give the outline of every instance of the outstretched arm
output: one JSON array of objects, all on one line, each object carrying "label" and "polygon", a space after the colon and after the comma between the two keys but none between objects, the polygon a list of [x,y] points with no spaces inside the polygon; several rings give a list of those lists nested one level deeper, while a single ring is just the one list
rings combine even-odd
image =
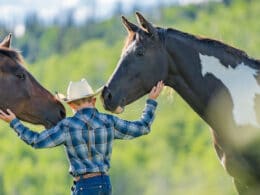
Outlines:
[{"label": "outstretched arm", "polygon": [[26,127],[17,119],[15,114],[9,109],[7,109],[7,113],[6,113],[1,110],[0,111],[0,119],[1,119],[9,123],[10,123],[10,125],[15,131],[22,140],[28,144],[35,148],[42,148],[53,147],[61,144],[64,143],[65,139],[65,129],[63,129],[63,126],[61,122],[59,123],[54,127],[50,129],[45,130],[39,133],[31,130],[27,127]]},{"label": "outstretched arm", "polygon": [[148,134],[150,131],[150,127],[154,119],[154,113],[157,106],[157,102],[155,101],[161,92],[164,86],[163,82],[161,81],[159,82],[158,82],[156,86],[154,86],[148,96],[148,100],[146,101],[146,105],[144,110],[140,119],[136,121],[128,121],[121,119],[117,117],[114,117],[115,137],[117,139],[130,139],[141,136],[141,135]]}]

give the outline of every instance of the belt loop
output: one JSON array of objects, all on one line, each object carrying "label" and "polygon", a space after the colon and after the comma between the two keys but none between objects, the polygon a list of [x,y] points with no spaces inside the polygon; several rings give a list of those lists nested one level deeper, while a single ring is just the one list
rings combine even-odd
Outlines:
[{"label": "belt loop", "polygon": [[107,176],[106,172],[102,172],[101,176],[102,174],[102,179],[107,185],[107,180],[106,176]]}]

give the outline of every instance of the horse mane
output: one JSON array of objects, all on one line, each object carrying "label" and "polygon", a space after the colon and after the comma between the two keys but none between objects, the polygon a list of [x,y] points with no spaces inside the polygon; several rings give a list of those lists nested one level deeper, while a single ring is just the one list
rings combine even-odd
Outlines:
[{"label": "horse mane", "polygon": [[22,56],[19,51],[13,49],[2,47],[0,47],[0,54],[1,54],[10,58],[14,60],[20,64],[22,65],[24,62],[24,60]]},{"label": "horse mane", "polygon": [[176,29],[169,28],[168,27],[167,32],[174,33],[174,35],[178,35],[182,38],[184,37],[193,41],[197,42],[201,44],[209,45],[213,45],[216,48],[218,48],[227,52],[235,56],[237,56],[241,58],[245,58],[251,60],[256,63],[259,64],[260,64],[260,60],[255,59],[250,57],[243,51],[239,49],[215,39],[207,38],[201,36],[197,36],[184,32],[176,30]]}]

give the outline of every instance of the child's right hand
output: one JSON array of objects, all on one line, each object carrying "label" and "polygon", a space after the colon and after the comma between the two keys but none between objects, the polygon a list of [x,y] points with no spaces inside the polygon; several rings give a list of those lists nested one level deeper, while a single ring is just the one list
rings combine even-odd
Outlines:
[{"label": "child's right hand", "polygon": [[157,98],[160,94],[164,86],[164,85],[163,81],[159,81],[156,86],[154,86],[150,92],[148,97],[150,98],[148,99],[153,99],[153,100],[157,99]]}]

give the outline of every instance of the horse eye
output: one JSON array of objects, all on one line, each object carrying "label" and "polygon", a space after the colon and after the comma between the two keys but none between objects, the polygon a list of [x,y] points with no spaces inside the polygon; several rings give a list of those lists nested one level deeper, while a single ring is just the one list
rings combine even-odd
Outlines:
[{"label": "horse eye", "polygon": [[144,56],[144,50],[140,49],[139,48],[136,52],[136,55],[139,56]]},{"label": "horse eye", "polygon": [[25,78],[25,74],[21,73],[17,74],[16,73],[16,77],[22,80],[26,79]]}]

